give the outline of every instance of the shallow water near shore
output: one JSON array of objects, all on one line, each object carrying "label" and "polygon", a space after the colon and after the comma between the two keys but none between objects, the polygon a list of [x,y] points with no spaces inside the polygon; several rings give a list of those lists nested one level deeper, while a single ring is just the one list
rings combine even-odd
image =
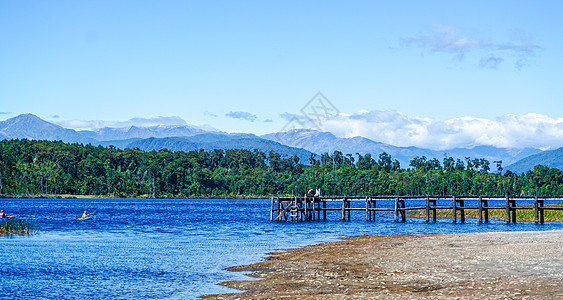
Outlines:
[{"label": "shallow water near shore", "polygon": [[[544,230],[563,229],[563,223],[547,223],[541,226],[526,221],[508,225],[505,221],[491,220],[489,224],[479,224],[476,219],[467,219],[465,223],[453,223],[451,219],[439,219],[437,223],[426,223],[424,218],[407,218],[407,223],[393,223],[393,215],[382,213],[372,222],[365,222],[365,212],[352,211],[352,221],[341,222],[339,212],[329,212],[327,221],[291,223],[269,221],[270,199],[0,199],[0,207],[11,215],[30,220],[39,226],[40,235],[25,235],[0,236],[0,259],[3,263],[3,274],[0,278],[0,294],[8,299],[71,299],[76,298],[103,299],[113,298],[118,299],[190,299],[206,294],[232,292],[237,291],[216,285],[222,281],[248,278],[242,274],[225,271],[226,267],[257,262],[268,253],[277,249],[293,248],[311,244],[334,241],[340,238],[361,235],[425,234],[475,232]],[[91,220],[77,221],[85,209],[96,212]]]}]

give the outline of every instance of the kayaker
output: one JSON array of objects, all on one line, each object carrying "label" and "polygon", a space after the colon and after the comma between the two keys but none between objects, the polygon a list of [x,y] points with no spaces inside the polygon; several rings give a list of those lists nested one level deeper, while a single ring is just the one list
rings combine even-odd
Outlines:
[{"label": "kayaker", "polygon": [[87,218],[88,216],[87,210],[85,210],[82,216],[83,219]]},{"label": "kayaker", "polygon": [[1,211],[0,209],[0,218],[6,218],[7,216],[2,209]]}]

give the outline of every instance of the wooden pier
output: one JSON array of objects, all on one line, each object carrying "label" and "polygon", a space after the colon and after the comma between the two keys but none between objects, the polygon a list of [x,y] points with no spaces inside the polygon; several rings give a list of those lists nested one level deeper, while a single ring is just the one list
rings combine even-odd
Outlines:
[{"label": "wooden pier", "polygon": [[[549,210],[563,210],[563,207],[545,206],[547,201],[553,201],[554,203],[563,203],[563,197],[471,197],[453,196],[449,197],[427,196],[416,197],[410,196],[385,197],[381,196],[347,197],[285,197],[271,198],[270,220],[291,222],[327,220],[327,211],[341,211],[341,221],[350,220],[352,210],[365,213],[366,221],[375,221],[376,212],[393,212],[394,222],[406,222],[407,211],[426,211],[426,222],[436,222],[438,210],[452,210],[452,222],[457,224],[458,216],[461,223],[465,222],[465,211],[470,209],[478,210],[479,223],[489,223],[489,210],[506,210],[506,220],[508,224],[517,222],[516,210],[535,210],[535,224],[544,224],[544,211]],[[475,206],[466,206],[466,202],[472,202],[478,204]],[[438,202],[451,204],[438,206]],[[414,203],[418,205],[406,205]],[[425,203],[424,207],[419,205]],[[352,203],[357,204],[352,207]],[[521,203],[529,203],[525,205]]]}]

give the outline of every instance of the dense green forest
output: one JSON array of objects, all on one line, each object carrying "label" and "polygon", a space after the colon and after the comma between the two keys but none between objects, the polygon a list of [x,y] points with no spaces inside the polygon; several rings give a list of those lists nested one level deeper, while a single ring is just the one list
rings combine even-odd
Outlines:
[{"label": "dense green forest", "polygon": [[336,151],[330,154],[312,155],[307,162],[300,162],[298,157],[281,157],[278,153],[242,150],[226,150],[175,152],[165,150],[146,152],[135,149],[120,150],[116,148],[58,142],[19,140],[5,140],[0,142],[0,195],[7,196],[100,195],[111,197],[255,197],[275,195],[303,195],[308,187],[320,186],[324,195],[543,195],[563,195],[563,171],[538,165],[534,169],[522,174],[515,174],[509,171],[502,172],[502,162],[493,162],[493,172],[489,161],[478,158],[455,159],[445,156],[442,160],[417,157],[412,160],[408,168],[401,168],[398,161],[384,152],[375,158],[370,155],[346,154]]}]

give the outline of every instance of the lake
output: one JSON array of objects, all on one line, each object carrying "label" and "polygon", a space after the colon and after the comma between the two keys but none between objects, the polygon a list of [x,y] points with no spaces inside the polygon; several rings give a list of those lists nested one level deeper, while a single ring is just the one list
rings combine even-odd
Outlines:
[{"label": "lake", "polygon": [[[407,223],[394,223],[392,215],[381,213],[374,222],[365,222],[365,212],[352,212],[352,221],[341,222],[339,212],[329,212],[327,221],[293,223],[269,222],[270,199],[13,199],[0,199],[0,206],[7,214],[30,220],[39,226],[40,234],[0,236],[0,260],[2,264],[2,275],[0,279],[0,298],[13,299],[72,299],[77,298],[100,299],[190,299],[206,294],[237,291],[216,285],[222,281],[249,278],[242,274],[225,271],[226,267],[256,262],[273,250],[298,247],[311,244],[334,241],[340,238],[364,234],[375,235],[510,231],[563,229],[563,223],[549,223],[538,225],[528,222],[513,224],[493,220],[488,224],[479,224],[476,219],[468,219],[465,224],[452,223],[451,219],[442,219],[435,223],[426,223],[424,218],[407,218]],[[96,211],[91,220],[77,220],[85,209],[89,212]]]}]

